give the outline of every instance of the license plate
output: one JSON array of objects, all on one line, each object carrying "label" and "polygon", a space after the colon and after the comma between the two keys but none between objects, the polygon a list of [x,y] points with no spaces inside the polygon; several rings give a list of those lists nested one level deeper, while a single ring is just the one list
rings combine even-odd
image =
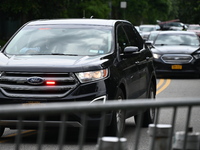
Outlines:
[{"label": "license plate", "polygon": [[173,65],[172,64],[171,69],[177,69],[181,70],[182,69],[182,65]]}]

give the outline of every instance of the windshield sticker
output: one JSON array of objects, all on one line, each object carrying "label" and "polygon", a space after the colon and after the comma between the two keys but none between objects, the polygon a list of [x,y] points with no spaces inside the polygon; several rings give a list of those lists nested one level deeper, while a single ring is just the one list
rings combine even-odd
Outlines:
[{"label": "windshield sticker", "polygon": [[99,50],[99,52],[97,53],[103,54],[105,52],[103,50]]},{"label": "windshield sticker", "polygon": [[91,50],[88,52],[93,53],[100,54],[104,54],[104,50]]},{"label": "windshield sticker", "polygon": [[35,47],[31,48],[25,47],[20,50],[20,54],[24,54],[28,52],[30,53],[31,52],[36,53],[40,52],[40,47]]}]

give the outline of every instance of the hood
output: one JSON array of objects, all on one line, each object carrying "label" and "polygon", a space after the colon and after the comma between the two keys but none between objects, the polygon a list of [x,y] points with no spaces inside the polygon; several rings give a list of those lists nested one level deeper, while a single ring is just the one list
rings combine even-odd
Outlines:
[{"label": "hood", "polygon": [[191,54],[197,50],[198,50],[199,46],[184,46],[180,45],[182,46],[154,46],[154,48],[152,50],[153,53],[164,54]]},{"label": "hood", "polygon": [[187,31],[196,32],[200,32],[200,30],[189,30]]},{"label": "hood", "polygon": [[190,31],[195,32],[199,37],[200,35],[200,30],[187,30]]},{"label": "hood", "polygon": [[109,61],[106,57],[111,57],[109,56],[102,55],[94,56],[74,56],[54,55],[23,55],[25,56],[14,55],[10,57],[7,56],[2,53],[0,53],[0,71],[27,71],[52,72],[79,72],[93,70],[98,70],[107,67],[106,64],[108,65]]}]

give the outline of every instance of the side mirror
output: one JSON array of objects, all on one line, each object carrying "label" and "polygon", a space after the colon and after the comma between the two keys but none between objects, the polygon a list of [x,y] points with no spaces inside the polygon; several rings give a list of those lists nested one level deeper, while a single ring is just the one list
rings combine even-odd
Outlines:
[{"label": "side mirror", "polygon": [[126,46],[123,52],[123,54],[121,54],[122,58],[126,58],[134,56],[132,55],[134,54],[138,54],[139,50],[139,48],[134,46],[128,46],[127,48]]},{"label": "side mirror", "polygon": [[146,41],[144,42],[148,45],[152,45],[153,43],[153,41]]},{"label": "side mirror", "polygon": [[131,54],[139,52],[139,48],[134,46],[127,46],[129,47],[125,47],[124,52],[124,54]]},{"label": "side mirror", "polygon": [[153,48],[153,41],[145,41],[146,46],[150,48],[150,49]]}]

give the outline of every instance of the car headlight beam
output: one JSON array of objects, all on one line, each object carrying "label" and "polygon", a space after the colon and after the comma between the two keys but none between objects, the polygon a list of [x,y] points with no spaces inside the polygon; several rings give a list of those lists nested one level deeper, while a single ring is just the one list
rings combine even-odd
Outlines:
[{"label": "car headlight beam", "polygon": [[100,70],[94,71],[84,72],[76,73],[76,75],[80,81],[82,83],[94,81],[102,79],[107,77],[108,75],[108,69],[102,69],[104,70]]},{"label": "car headlight beam", "polygon": [[159,59],[161,55],[159,54],[153,53],[153,57],[156,59]]}]

